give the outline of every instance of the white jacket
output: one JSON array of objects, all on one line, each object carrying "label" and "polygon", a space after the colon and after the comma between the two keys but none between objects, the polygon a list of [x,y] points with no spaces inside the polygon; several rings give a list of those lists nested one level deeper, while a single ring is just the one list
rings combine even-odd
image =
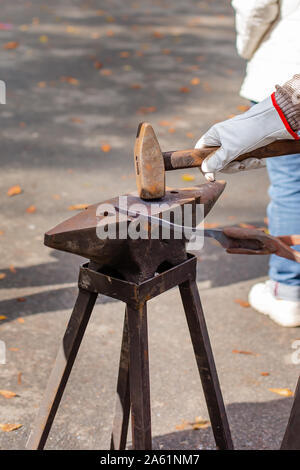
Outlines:
[{"label": "white jacket", "polygon": [[275,89],[276,84],[282,85],[295,74],[300,72],[300,0],[232,0],[232,4],[236,12],[237,48],[239,55],[248,60],[246,75],[240,91],[241,96],[254,101],[261,101],[271,94]]}]

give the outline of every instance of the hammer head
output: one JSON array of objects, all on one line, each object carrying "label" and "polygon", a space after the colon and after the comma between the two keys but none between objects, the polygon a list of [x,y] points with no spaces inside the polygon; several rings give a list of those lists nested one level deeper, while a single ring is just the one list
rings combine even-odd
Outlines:
[{"label": "hammer head", "polygon": [[139,125],[137,133],[134,151],[134,155],[136,174],[136,180],[139,197],[146,200],[161,198],[165,195],[165,171],[163,155],[153,129],[149,123],[144,122]]}]

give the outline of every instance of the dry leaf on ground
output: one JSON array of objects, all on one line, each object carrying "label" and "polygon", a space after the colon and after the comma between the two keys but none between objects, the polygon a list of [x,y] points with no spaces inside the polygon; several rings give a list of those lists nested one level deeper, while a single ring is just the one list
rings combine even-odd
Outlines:
[{"label": "dry leaf on ground", "polygon": [[237,108],[239,111],[244,112],[250,109],[250,106],[248,105],[238,105]]},{"label": "dry leaf on ground", "polygon": [[73,85],[77,85],[79,84],[79,80],[73,77],[69,76],[62,76],[60,80],[63,82],[66,82]]},{"label": "dry leaf on ground", "polygon": [[189,181],[187,182],[193,181],[195,180],[195,176],[190,174],[183,174],[181,178],[182,178],[183,181]]},{"label": "dry leaf on ground", "polygon": [[111,145],[109,144],[102,144],[101,146],[101,150],[106,153],[110,151],[111,149]]},{"label": "dry leaf on ground", "polygon": [[249,302],[239,298],[235,299],[234,298],[234,302],[245,308],[249,308],[250,307],[250,303]]},{"label": "dry leaf on ground", "polygon": [[0,315],[0,321],[3,320],[7,319],[7,316],[3,315]]},{"label": "dry leaf on ground", "polygon": [[200,79],[198,77],[194,77],[196,78],[191,79],[190,83],[193,85],[198,85],[200,83]]},{"label": "dry leaf on ground", "polygon": [[233,351],[232,349],[232,353],[246,355],[258,356],[260,355],[251,351],[239,350],[234,349]]},{"label": "dry leaf on ground", "polygon": [[36,206],[32,205],[30,206],[26,209],[27,214],[28,213],[35,213],[36,211]]},{"label": "dry leaf on ground", "polygon": [[19,185],[15,185],[11,187],[10,187],[7,192],[7,194],[9,197],[20,194],[21,192],[22,194],[22,190],[20,186]]},{"label": "dry leaf on ground", "polygon": [[182,93],[189,93],[190,91],[191,90],[187,87],[184,86],[182,87],[178,90]]},{"label": "dry leaf on ground", "polygon": [[12,50],[17,48],[18,46],[19,48],[19,42],[17,41],[13,41],[9,42],[5,44],[4,44],[3,48],[7,50]]},{"label": "dry leaf on ground", "polygon": [[23,424],[16,423],[0,423],[0,429],[5,432],[10,432],[18,429],[23,426],[21,425]]},{"label": "dry leaf on ground", "polygon": [[260,375],[263,376],[268,376],[271,374],[268,372],[261,372]]},{"label": "dry leaf on ground", "polygon": [[77,205],[72,205],[68,207],[68,210],[72,211],[75,210],[82,210],[87,208],[88,206],[88,204],[75,204]]},{"label": "dry leaf on ground", "polygon": [[281,396],[288,397],[289,397],[293,396],[293,392],[288,388],[269,388],[268,390]]},{"label": "dry leaf on ground", "polygon": [[4,279],[6,276],[6,274],[4,273],[0,273],[0,280]]},{"label": "dry leaf on ground", "polygon": [[0,395],[4,397],[5,398],[9,399],[17,396],[18,395],[14,392],[7,390],[0,390]]},{"label": "dry leaf on ground", "polygon": [[211,229],[219,227],[219,224],[217,223],[212,223],[204,222],[204,229]]},{"label": "dry leaf on ground", "polygon": [[18,320],[17,321],[22,324],[25,323],[25,319],[21,317],[20,317],[16,319]]}]

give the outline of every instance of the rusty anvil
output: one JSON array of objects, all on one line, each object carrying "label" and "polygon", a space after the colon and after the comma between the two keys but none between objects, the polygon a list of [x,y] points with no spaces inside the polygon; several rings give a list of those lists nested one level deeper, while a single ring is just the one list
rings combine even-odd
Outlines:
[{"label": "rusty anvil", "polygon": [[[172,236],[168,239],[130,239],[110,238],[100,239],[97,234],[97,227],[104,218],[107,224],[128,225],[132,222],[132,216],[118,212],[118,219],[107,214],[97,212],[99,206],[113,206],[118,210],[119,198],[115,197],[109,200],[89,206],[83,211],[53,228],[45,234],[45,245],[55,249],[72,253],[85,257],[95,263],[98,267],[103,269],[114,270],[128,281],[140,282],[153,276],[160,265],[167,262],[171,267],[187,259],[187,254],[185,248],[186,239],[176,239]],[[168,189],[159,206],[153,201],[143,201],[139,198],[137,193],[126,194],[128,207],[133,207],[134,204],[142,204],[149,214],[159,217],[165,217],[171,208],[182,207],[188,204],[192,205],[192,211],[196,211],[196,204],[204,204],[204,217],[207,215],[223,191],[226,183],[221,181],[183,189]]]},{"label": "rusty anvil", "polygon": [[[174,266],[186,260],[187,258],[185,237],[177,238],[171,233],[169,238],[163,238],[160,231],[158,239],[154,239],[150,236],[146,239],[119,238],[118,230],[123,224],[127,226],[135,219],[130,210],[138,204],[139,209],[137,216],[142,207],[148,215],[147,220],[141,219],[141,223],[146,223],[150,225],[158,219],[165,219],[175,209],[190,204],[192,208],[192,216],[195,220],[196,204],[204,204],[204,217],[207,215],[224,190],[226,184],[223,180],[183,189],[167,189],[164,198],[160,200],[158,205],[156,201],[142,201],[136,193],[127,194],[127,205],[129,209],[127,213],[123,213],[118,197],[90,206],[85,210],[58,225],[45,234],[45,245],[55,249],[72,253],[82,256],[90,260],[96,265],[95,269],[120,276],[128,281],[141,282],[154,276],[158,267],[165,263],[168,266]],[[300,254],[288,246],[299,244],[300,240],[299,236],[273,237],[259,230],[236,227],[226,227],[220,231],[204,230],[203,234],[214,237],[220,242],[220,234],[226,238],[227,244],[222,244],[228,253],[247,254],[266,254],[275,253],[280,256],[300,262]],[[97,229],[100,223],[107,225],[114,224],[116,228],[116,238],[98,238]],[[103,210],[99,213],[98,208],[107,206],[115,208],[116,214],[112,215]],[[202,221],[197,220],[197,224]]]}]

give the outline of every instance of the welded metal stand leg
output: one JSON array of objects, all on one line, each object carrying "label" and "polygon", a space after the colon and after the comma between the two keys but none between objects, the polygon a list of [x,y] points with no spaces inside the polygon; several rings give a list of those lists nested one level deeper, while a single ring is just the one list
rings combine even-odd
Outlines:
[{"label": "welded metal stand leg", "polygon": [[296,386],[295,396],[288,423],[283,440],[281,446],[281,450],[300,450],[300,378],[299,376],[297,387]]},{"label": "welded metal stand leg", "polygon": [[50,375],[44,397],[32,431],[27,442],[26,448],[32,450],[43,449],[49,433],[69,376],[73,365],[92,311],[98,294],[79,289],[79,293],[56,359],[54,367]]},{"label": "welded metal stand leg", "polygon": [[128,305],[128,320],[129,342],[130,361],[129,365],[130,383],[131,417],[132,415],[132,432],[133,448],[136,450],[151,450],[152,446],[151,427],[150,394],[149,369],[148,344],[147,323],[147,314],[146,303],[138,308],[133,308]]},{"label": "welded metal stand leg", "polygon": [[119,371],[117,385],[117,395],[115,409],[115,413],[111,438],[111,450],[124,450],[126,447],[130,409],[130,397],[129,374],[129,354],[128,331],[128,321],[127,308],[125,312],[122,343],[119,367]]},{"label": "welded metal stand leg", "polygon": [[201,379],[216,444],[219,449],[233,449],[233,445],[225,408],[222,396],[214,360],[202,307],[197,286],[195,281],[187,281],[179,285],[181,295],[190,333],[196,359]]}]

